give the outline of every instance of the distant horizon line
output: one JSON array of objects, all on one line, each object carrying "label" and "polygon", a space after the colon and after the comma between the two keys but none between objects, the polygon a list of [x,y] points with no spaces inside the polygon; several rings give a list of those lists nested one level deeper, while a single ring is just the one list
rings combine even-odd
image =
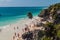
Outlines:
[{"label": "distant horizon line", "polygon": [[0,6],[1,7],[49,7],[51,5],[46,6],[48,5],[44,6]]}]

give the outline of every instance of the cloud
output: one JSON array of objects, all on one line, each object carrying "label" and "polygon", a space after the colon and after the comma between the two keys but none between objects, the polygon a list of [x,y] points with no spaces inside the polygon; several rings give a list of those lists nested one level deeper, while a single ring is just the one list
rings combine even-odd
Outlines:
[{"label": "cloud", "polygon": [[10,4],[12,0],[0,0],[0,6],[8,6],[9,2]]},{"label": "cloud", "polygon": [[13,0],[11,0],[0,0],[0,2],[9,2]]},{"label": "cloud", "polygon": [[8,2],[13,1],[11,0],[5,0]]}]

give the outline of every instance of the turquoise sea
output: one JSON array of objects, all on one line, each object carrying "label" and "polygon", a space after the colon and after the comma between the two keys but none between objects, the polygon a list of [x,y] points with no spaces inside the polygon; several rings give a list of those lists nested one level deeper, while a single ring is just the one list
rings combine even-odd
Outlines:
[{"label": "turquoise sea", "polygon": [[30,12],[35,16],[36,16],[40,13],[42,9],[47,8],[45,7],[0,7],[0,26],[4,26],[15,22],[19,19],[28,17],[27,16],[27,13]]}]

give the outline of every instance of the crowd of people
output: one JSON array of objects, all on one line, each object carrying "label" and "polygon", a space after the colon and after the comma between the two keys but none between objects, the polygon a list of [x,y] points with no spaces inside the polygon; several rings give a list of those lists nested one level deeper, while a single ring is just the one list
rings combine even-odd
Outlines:
[{"label": "crowd of people", "polygon": [[[42,27],[37,27],[38,24],[42,22],[39,20],[42,20],[38,18],[36,19],[32,19],[32,20],[29,24],[25,24],[25,28],[21,30],[23,31],[23,33],[31,31],[35,31],[33,30],[38,29],[42,30],[40,29],[44,30],[44,28]],[[22,36],[21,38],[22,34],[20,36],[20,33],[16,33],[15,31],[13,38],[13,40],[22,40]],[[20,28],[18,27],[17,25],[16,29],[14,26],[14,30],[18,29],[17,30]]]}]

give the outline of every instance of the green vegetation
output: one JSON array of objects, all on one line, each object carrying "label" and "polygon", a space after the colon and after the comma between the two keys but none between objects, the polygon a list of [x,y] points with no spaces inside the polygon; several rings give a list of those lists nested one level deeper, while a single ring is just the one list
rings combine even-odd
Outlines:
[{"label": "green vegetation", "polygon": [[60,3],[58,3],[51,5],[48,9],[50,13],[53,9],[53,13],[59,9],[60,9]]},{"label": "green vegetation", "polygon": [[50,38],[46,37],[45,37],[40,40],[52,40]]},{"label": "green vegetation", "polygon": [[33,17],[32,13],[30,12],[29,11],[27,15],[29,19],[32,19]]},{"label": "green vegetation", "polygon": [[[49,16],[50,14],[53,20],[53,23],[49,22],[48,21],[45,25],[45,32],[44,30],[45,34],[45,38],[43,35],[42,40],[60,40],[60,13],[57,13],[58,9],[60,12],[60,3],[58,3],[53,5],[52,5],[47,9],[49,14]],[[45,15],[47,14],[43,14],[41,15]]]},{"label": "green vegetation", "polygon": [[60,30],[57,31],[57,35],[60,39]]},{"label": "green vegetation", "polygon": [[[46,19],[47,23],[43,25],[45,26],[42,26],[46,29],[45,30],[41,32],[41,31],[36,33],[38,33],[37,37],[38,35],[38,40],[60,40],[60,13],[59,14],[60,11],[60,3],[56,3],[58,4],[51,5],[48,9],[44,9],[38,16],[43,18]],[[32,13],[30,11],[27,16],[31,19],[33,18]],[[49,22],[48,20],[53,20],[53,22]],[[52,19],[49,18],[52,17]],[[57,12],[58,10],[59,12]],[[42,33],[42,34],[41,35],[41,33]]]}]

